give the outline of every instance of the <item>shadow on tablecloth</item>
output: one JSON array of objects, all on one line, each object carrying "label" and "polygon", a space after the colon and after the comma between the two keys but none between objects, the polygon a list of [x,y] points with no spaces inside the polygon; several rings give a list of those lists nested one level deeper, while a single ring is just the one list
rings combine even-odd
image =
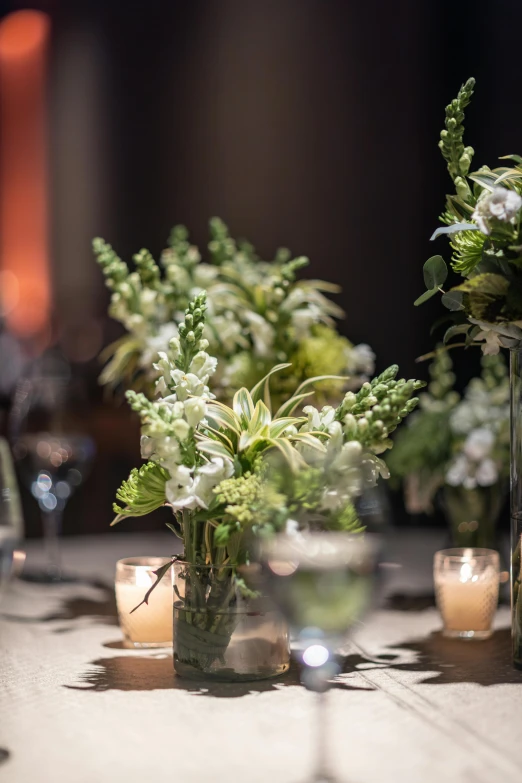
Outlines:
[{"label": "shadow on tablecloth", "polygon": [[[408,640],[388,648],[391,652],[384,653],[371,659],[361,654],[349,655],[345,660],[344,671],[353,671],[358,669],[371,670],[371,662],[376,668],[393,671],[415,672],[428,675],[417,684],[442,685],[461,683],[472,683],[484,686],[504,684],[522,684],[522,672],[514,668],[511,661],[511,631],[507,628],[496,631],[490,639],[482,641],[469,641],[444,638],[440,632],[434,632],[421,639]],[[415,652],[414,660],[403,661],[406,653]]]},{"label": "shadow on tablecloth", "polygon": [[[65,688],[89,692],[129,691],[182,690],[196,695],[223,698],[237,698],[256,692],[276,691],[289,686],[301,687],[299,666],[293,661],[288,672],[274,679],[240,683],[215,682],[206,680],[196,680],[180,678],[174,673],[172,657],[169,653],[156,653],[154,654],[131,654],[97,659],[91,662],[87,671],[79,677],[83,685],[65,685]],[[348,682],[344,679],[332,683],[332,688],[347,690],[372,690],[357,684]]]}]

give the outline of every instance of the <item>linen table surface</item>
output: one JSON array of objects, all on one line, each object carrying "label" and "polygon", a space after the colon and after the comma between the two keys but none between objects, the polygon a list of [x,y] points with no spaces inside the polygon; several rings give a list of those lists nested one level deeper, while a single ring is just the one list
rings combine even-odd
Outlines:
[{"label": "linen table surface", "polygon": [[[0,765],[0,783],[134,783],[158,780],[186,783],[241,781],[245,783],[296,783],[310,779],[315,746],[314,695],[301,687],[296,666],[279,680],[238,684],[197,683],[175,677],[169,651],[124,649],[116,617],[113,590],[115,560],[129,555],[171,555],[176,541],[168,534],[139,535],[115,533],[100,537],[66,539],[63,543],[66,568],[86,577],[83,583],[43,586],[15,580],[0,602],[0,746],[10,753],[8,761]],[[397,531],[385,559],[400,566],[387,568],[388,588],[383,604],[358,627],[347,649],[345,670],[330,690],[328,720],[330,756],[335,773],[348,783],[521,783],[522,771],[522,673],[511,668],[508,606],[499,608],[494,638],[484,642],[447,641],[440,636],[440,617],[433,605],[432,556],[444,543],[442,535],[427,530],[420,533]],[[42,560],[41,543],[28,542],[28,568]]]}]

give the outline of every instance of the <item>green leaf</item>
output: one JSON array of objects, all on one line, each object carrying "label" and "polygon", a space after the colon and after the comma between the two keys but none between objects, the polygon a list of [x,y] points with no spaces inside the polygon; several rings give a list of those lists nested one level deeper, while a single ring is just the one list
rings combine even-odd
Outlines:
[{"label": "green leaf", "polygon": [[452,289],[454,291],[461,291],[465,293],[478,292],[496,297],[500,297],[505,295],[509,287],[509,281],[502,276],[492,273],[482,273],[468,279],[463,283]]},{"label": "green leaf", "polygon": [[301,469],[302,469],[308,466],[302,457],[291,444],[288,439],[280,438],[267,439],[267,444],[271,447],[278,449],[284,457],[293,473],[297,473]]},{"label": "green leaf", "polygon": [[502,160],[512,160],[517,163],[522,165],[522,156],[516,154],[512,154],[510,155],[500,156],[499,159]]},{"label": "green leaf", "polygon": [[468,175],[470,179],[489,191],[493,192],[495,185],[496,177],[493,172],[476,172]]},{"label": "green leaf", "polygon": [[428,259],[423,266],[423,272],[425,285],[428,290],[439,288],[444,284],[448,274],[447,266],[441,255],[435,255]]},{"label": "green leaf", "polygon": [[288,427],[292,425],[297,426],[307,421],[305,417],[283,417],[275,420],[271,423],[269,427],[269,431],[270,437],[279,437],[284,431]]},{"label": "green leaf", "polygon": [[311,391],[301,394],[297,394],[292,397],[287,401],[281,405],[273,418],[276,420],[290,416],[303,400],[315,393]]},{"label": "green leaf", "polygon": [[463,299],[463,293],[454,289],[451,289],[441,297],[442,304],[448,309],[452,311],[464,310]]},{"label": "green leaf", "polygon": [[[474,231],[478,231],[479,229],[477,225],[470,223],[460,222],[436,229],[430,238],[430,241],[432,241],[440,235],[450,235],[462,231],[467,230]],[[440,256],[436,256],[433,258],[441,258]]]},{"label": "green leaf", "polygon": [[269,380],[272,375],[285,369],[291,366],[291,363],[283,363],[275,366],[251,389],[250,393],[254,406],[259,400],[263,399],[270,410],[270,406],[267,401],[269,399]]},{"label": "green leaf", "polygon": [[230,408],[217,400],[213,400],[207,403],[208,417],[220,425],[227,429],[234,431],[239,435],[241,428],[240,420]]},{"label": "green leaf", "polygon": [[240,388],[235,394],[233,398],[233,410],[236,415],[247,423],[250,421],[254,413],[254,406],[250,394],[246,388]]},{"label": "green leaf", "polygon": [[444,335],[443,339],[443,343],[446,344],[456,335],[467,334],[470,329],[470,323],[464,324],[454,325],[448,328]]},{"label": "green leaf", "polygon": [[250,433],[255,433],[265,426],[271,424],[271,414],[268,408],[262,400],[258,400],[248,429]]},{"label": "green leaf", "polygon": [[207,455],[229,459],[234,458],[234,453],[228,449],[226,447],[223,443],[213,440],[205,440],[197,443],[197,449],[201,452]]},{"label": "green leaf", "polygon": [[298,433],[295,435],[291,435],[287,438],[292,442],[299,442],[322,453],[326,453],[327,450],[325,446],[319,439],[319,438],[308,432],[303,433]]},{"label": "green leaf", "polygon": [[440,293],[440,289],[438,287],[426,291],[419,297],[414,301],[414,306],[418,306],[422,304],[426,301],[433,297],[435,294]]},{"label": "green leaf", "polygon": [[320,382],[328,380],[341,381],[345,381],[349,380],[349,376],[329,375],[321,375],[319,376],[311,377],[302,382],[297,389],[294,395],[294,397],[299,395],[304,392],[305,389],[311,386],[313,386]]}]

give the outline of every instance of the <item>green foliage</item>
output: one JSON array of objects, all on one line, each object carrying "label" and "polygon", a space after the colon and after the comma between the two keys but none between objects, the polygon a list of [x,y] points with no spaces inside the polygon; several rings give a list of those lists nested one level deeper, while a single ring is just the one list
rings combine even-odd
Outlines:
[{"label": "green foliage", "polygon": [[169,473],[154,462],[148,462],[139,469],[135,468],[131,471],[129,478],[123,482],[116,494],[117,499],[124,505],[113,504],[113,509],[117,516],[112,524],[116,524],[124,518],[142,516],[148,514],[165,504],[165,485],[169,477]]},{"label": "green foliage", "polygon": [[460,89],[456,98],[446,107],[445,128],[440,135],[439,147],[447,164],[449,173],[456,185],[460,185],[461,181],[466,179],[474,152],[472,147],[464,147],[463,141],[464,129],[464,109],[469,105],[475,86],[475,78],[470,78]]}]

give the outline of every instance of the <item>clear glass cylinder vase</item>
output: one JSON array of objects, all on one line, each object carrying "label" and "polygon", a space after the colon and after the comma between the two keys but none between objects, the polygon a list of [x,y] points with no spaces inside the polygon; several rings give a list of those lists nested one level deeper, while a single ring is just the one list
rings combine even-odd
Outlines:
[{"label": "clear glass cylinder vase", "polygon": [[511,478],[510,504],[511,508],[511,597],[513,662],[516,667],[522,669],[522,598],[521,579],[522,571],[521,552],[522,530],[522,349],[516,349],[510,350],[510,389],[511,411],[511,458],[510,462]]},{"label": "clear glass cylinder vase", "polygon": [[237,577],[234,567],[215,565],[196,565],[178,561],[174,566],[173,649],[174,669],[179,676],[195,679],[209,679],[225,681],[245,681],[271,678],[287,672],[290,662],[290,640],[287,622],[267,597],[253,592]]}]

